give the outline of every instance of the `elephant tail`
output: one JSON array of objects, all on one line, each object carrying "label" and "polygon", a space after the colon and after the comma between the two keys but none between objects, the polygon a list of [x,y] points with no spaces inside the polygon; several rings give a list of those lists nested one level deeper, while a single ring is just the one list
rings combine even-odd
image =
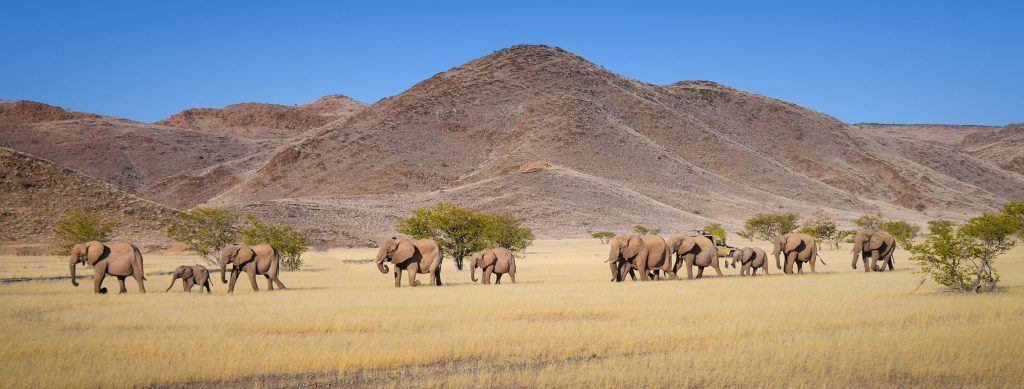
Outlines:
[{"label": "elephant tail", "polygon": [[143,264],[143,258],[141,253],[138,247],[132,244],[133,254],[138,265],[140,274],[142,274],[142,281],[148,281],[145,275]]},{"label": "elephant tail", "polygon": [[815,257],[819,260],[820,260],[823,265],[827,265],[822,256],[821,257],[817,249],[816,245],[815,244],[814,253]]}]

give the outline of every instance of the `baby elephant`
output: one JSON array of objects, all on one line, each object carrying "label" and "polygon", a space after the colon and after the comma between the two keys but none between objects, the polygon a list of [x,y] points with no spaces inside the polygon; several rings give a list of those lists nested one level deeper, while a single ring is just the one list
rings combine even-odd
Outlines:
[{"label": "baby elephant", "polygon": [[212,293],[210,285],[210,277],[208,269],[203,266],[195,265],[197,266],[180,266],[174,270],[171,284],[166,291],[169,291],[177,279],[181,278],[183,283],[184,291],[191,292],[192,287],[195,285],[200,285],[200,293],[205,286],[207,293]]},{"label": "baby elephant", "polygon": [[749,275],[754,276],[759,268],[763,269],[764,274],[768,275],[768,268],[766,258],[766,252],[760,248],[743,247],[735,250],[732,254],[732,260],[731,265],[734,269],[737,261],[741,263],[741,276]]},{"label": "baby elephant", "polygon": [[499,247],[498,248],[486,249],[474,253],[471,257],[471,281],[477,282],[475,271],[478,267],[482,269],[483,276],[481,280],[481,284],[490,284],[490,277],[492,273],[496,274],[496,284],[500,284],[501,276],[507,273],[510,277],[513,284],[515,281],[516,266],[514,257],[510,250]]}]

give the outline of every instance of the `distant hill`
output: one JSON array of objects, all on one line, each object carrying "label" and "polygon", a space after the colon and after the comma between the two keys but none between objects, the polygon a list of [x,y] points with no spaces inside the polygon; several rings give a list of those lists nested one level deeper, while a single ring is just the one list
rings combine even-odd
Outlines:
[{"label": "distant hill", "polygon": [[58,166],[52,162],[4,148],[0,148],[0,208],[0,242],[27,242],[52,245],[55,241],[54,229],[58,220],[69,210],[80,209],[118,218],[121,226],[115,231],[116,239],[144,243],[167,243],[161,230],[176,215],[176,210],[128,194],[107,183],[72,170]]},{"label": "distant hill", "polygon": [[661,228],[668,233],[685,232],[715,220],[737,228],[744,219],[761,212],[826,210],[845,223],[867,211],[919,222],[936,217],[960,218],[995,207],[1012,198],[1024,198],[1024,127],[850,124],[796,104],[706,81],[682,81],[662,86],[622,77],[560,48],[532,45],[507,48],[437,74],[399,94],[367,106],[335,95],[297,106],[249,103],[186,110],[153,125],[20,102],[0,102],[0,144],[94,175],[142,197],[179,208],[204,203],[228,206],[301,227],[320,245],[359,245],[394,234],[393,222],[413,208],[447,200],[488,211],[509,211],[524,219],[540,238],[579,237],[595,230],[625,231],[638,224]]}]

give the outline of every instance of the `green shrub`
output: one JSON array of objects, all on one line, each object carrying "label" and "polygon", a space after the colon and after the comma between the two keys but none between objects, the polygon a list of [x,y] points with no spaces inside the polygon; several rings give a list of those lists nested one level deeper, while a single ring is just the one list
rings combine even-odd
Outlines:
[{"label": "green shrub", "polygon": [[60,243],[56,253],[60,255],[68,255],[72,247],[77,244],[95,240],[104,242],[110,240],[114,229],[119,222],[118,218],[106,218],[96,213],[75,209],[67,212],[56,224],[56,235]]},{"label": "green shrub", "polygon": [[771,240],[780,235],[795,231],[799,217],[796,213],[762,213],[748,219],[744,223],[745,229],[754,238],[765,240]]},{"label": "green shrub", "polygon": [[614,232],[608,231],[598,231],[591,234],[592,237],[600,240],[602,244],[607,244],[610,240],[612,238],[616,235]]},{"label": "green shrub", "polygon": [[301,256],[308,248],[308,241],[304,235],[295,230],[293,226],[285,224],[281,225],[271,225],[261,221],[250,214],[246,217],[247,226],[239,234],[243,243],[253,245],[266,243],[274,247],[282,256],[281,269],[287,271],[295,271],[301,269],[303,262]]},{"label": "green shrub", "polygon": [[237,212],[228,209],[213,207],[195,207],[187,211],[178,214],[175,220],[167,226],[166,233],[169,238],[183,244],[199,255],[208,263],[212,265],[217,265],[217,256],[222,248],[237,241],[239,232],[237,225],[238,216]]},{"label": "green shrub", "polygon": [[522,221],[506,213],[496,214],[483,213],[470,209],[458,207],[455,203],[443,202],[432,208],[422,208],[413,210],[413,215],[407,218],[400,218],[395,227],[397,232],[419,239],[434,239],[443,251],[454,259],[457,269],[462,270],[464,258],[474,252],[488,247],[504,247],[513,251],[521,251],[533,241],[532,231],[522,225]]}]

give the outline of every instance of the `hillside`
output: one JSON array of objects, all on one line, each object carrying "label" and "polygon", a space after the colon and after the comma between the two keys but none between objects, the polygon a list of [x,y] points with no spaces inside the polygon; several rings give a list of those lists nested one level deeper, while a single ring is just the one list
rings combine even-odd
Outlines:
[{"label": "hillside", "polygon": [[161,230],[175,215],[176,210],[127,194],[111,185],[69,169],[60,167],[51,162],[0,147],[0,198],[5,199],[0,204],[0,241],[29,242],[42,245],[51,245],[55,242],[54,229],[57,221],[69,210],[78,209],[100,213],[118,218],[121,224],[115,232],[116,239],[148,243],[166,243]]},{"label": "hillside", "polygon": [[[402,93],[374,104],[350,120],[333,122],[306,139],[289,145],[242,184],[213,200],[225,204],[344,204],[351,209],[399,201],[374,229],[385,234],[394,218],[413,205],[443,198],[489,210],[512,209],[547,236],[578,236],[592,229],[624,229],[635,224],[655,225],[674,231],[697,227],[709,218],[734,224],[756,212],[784,210],[806,212],[822,207],[847,220],[862,212],[878,211],[915,220],[927,218],[911,209],[920,203],[950,218],[992,207],[1008,198],[1024,196],[1024,183],[1020,176],[977,158],[959,153],[911,156],[884,137],[794,104],[704,81],[684,81],[669,85],[650,84],[619,76],[561,49],[543,46],[519,46],[499,51],[432,77]],[[532,161],[545,161],[556,168],[536,174],[519,173],[519,166]],[[330,224],[341,230],[361,230],[361,223],[338,219]]]},{"label": "hillside", "polygon": [[331,121],[346,118],[361,108],[362,104],[338,95],[331,95],[296,107],[249,103],[234,105],[221,110],[210,110],[212,117],[203,114],[187,115],[188,110],[171,118],[194,118],[195,122],[178,123],[168,118],[168,124],[181,124],[185,128],[144,123],[118,118],[70,111],[40,103],[25,101],[0,101],[0,146],[48,159],[61,165],[104,180],[127,192],[177,208],[185,208],[200,204],[240,183],[249,172],[261,166],[277,152],[277,148],[289,141],[287,134],[300,135],[305,131]]}]

